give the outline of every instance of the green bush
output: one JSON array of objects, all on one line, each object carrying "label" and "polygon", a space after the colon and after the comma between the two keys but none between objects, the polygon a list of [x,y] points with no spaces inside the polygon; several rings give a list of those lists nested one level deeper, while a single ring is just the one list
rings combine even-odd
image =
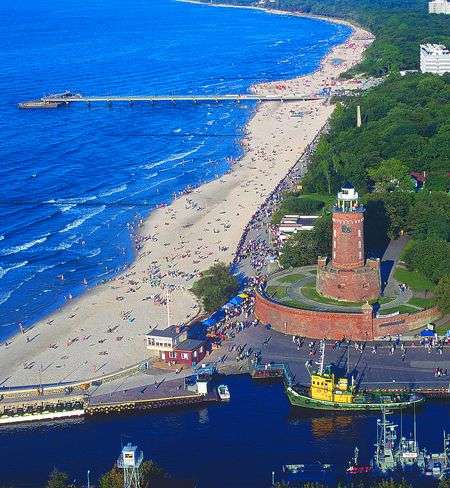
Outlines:
[{"label": "green bush", "polygon": [[272,217],[272,223],[279,224],[282,218],[286,215],[292,214],[305,215],[312,215],[319,214],[322,210],[324,206],[324,202],[320,200],[316,199],[299,196],[293,193],[287,193],[284,197],[279,207]]},{"label": "green bush", "polygon": [[316,221],[314,229],[309,231],[301,231],[294,234],[287,239],[282,249],[282,253],[280,257],[280,265],[285,269],[315,264],[318,256],[326,256],[330,254],[331,248],[331,214],[323,216]]},{"label": "green bush", "polygon": [[450,273],[450,243],[440,239],[429,239],[421,241],[421,240],[416,241],[406,249],[403,256],[405,262],[410,269],[420,272],[423,276],[436,283],[444,276]]},{"label": "green bush", "polygon": [[229,267],[223,263],[219,263],[214,265],[204,272],[199,280],[195,282],[191,290],[194,294],[201,302],[205,311],[211,312],[219,308],[227,302],[239,289],[239,284],[237,278],[231,274]]}]

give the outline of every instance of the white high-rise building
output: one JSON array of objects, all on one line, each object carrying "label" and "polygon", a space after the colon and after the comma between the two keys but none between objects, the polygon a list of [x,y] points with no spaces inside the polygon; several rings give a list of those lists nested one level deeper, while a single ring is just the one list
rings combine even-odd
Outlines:
[{"label": "white high-rise building", "polygon": [[430,14],[450,14],[450,2],[446,0],[434,0],[428,3],[428,10]]},{"label": "white high-rise building", "polygon": [[424,44],[420,46],[420,69],[422,73],[431,73],[441,75],[450,71],[450,52],[444,45],[436,44]]}]

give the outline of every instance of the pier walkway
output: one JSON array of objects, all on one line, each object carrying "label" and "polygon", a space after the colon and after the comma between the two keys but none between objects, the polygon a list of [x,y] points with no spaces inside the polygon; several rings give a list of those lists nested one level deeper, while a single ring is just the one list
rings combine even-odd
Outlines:
[{"label": "pier walkway", "polygon": [[45,96],[39,99],[19,103],[19,108],[53,108],[74,103],[83,103],[89,105],[93,103],[105,103],[110,104],[118,102],[123,102],[131,104],[138,102],[148,102],[152,103],[161,102],[169,102],[173,103],[178,102],[214,102],[233,101],[238,102],[245,101],[268,102],[292,102],[318,100],[326,100],[326,97],[315,94],[264,94],[247,93],[243,94],[214,94],[210,95],[206,94],[164,95],[135,95],[113,96],[100,96],[64,95],[66,94]]}]

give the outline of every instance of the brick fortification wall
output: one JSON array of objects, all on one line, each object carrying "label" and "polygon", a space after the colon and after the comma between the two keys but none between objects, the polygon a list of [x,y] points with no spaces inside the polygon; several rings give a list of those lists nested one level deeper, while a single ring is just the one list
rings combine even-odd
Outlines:
[{"label": "brick fortification wall", "polygon": [[380,294],[380,278],[379,263],[375,261],[374,263],[368,261],[366,266],[355,269],[337,269],[329,265],[321,266],[320,260],[318,266],[316,287],[318,292],[325,296],[340,300],[358,302],[367,301],[378,298]]},{"label": "brick fortification wall", "polygon": [[315,338],[324,338],[338,340],[345,338],[355,340],[371,340],[375,338],[389,335],[404,334],[428,323],[440,315],[435,308],[411,314],[402,314],[390,317],[378,318],[374,317],[371,308],[365,309],[360,313],[317,311],[303,310],[285,306],[271,301],[257,293],[255,307],[255,316],[264,324],[271,324],[273,329],[287,334]]}]

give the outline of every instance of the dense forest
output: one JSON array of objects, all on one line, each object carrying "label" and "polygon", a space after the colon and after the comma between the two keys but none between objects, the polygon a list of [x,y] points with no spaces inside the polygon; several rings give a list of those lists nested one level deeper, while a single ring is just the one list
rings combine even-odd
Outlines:
[{"label": "dense forest", "polygon": [[[376,186],[383,188],[383,181],[401,181],[408,185],[410,171],[427,171],[427,189],[446,191],[448,186],[447,172],[450,168],[450,74],[446,76],[424,75],[417,74],[403,77],[392,75],[381,85],[358,96],[352,97],[337,106],[331,118],[331,130],[322,137],[313,158],[307,175],[303,182],[305,189],[312,192],[335,194],[343,182],[350,180],[362,194]],[[357,104],[361,106],[363,125],[359,128],[355,125]]]}]

